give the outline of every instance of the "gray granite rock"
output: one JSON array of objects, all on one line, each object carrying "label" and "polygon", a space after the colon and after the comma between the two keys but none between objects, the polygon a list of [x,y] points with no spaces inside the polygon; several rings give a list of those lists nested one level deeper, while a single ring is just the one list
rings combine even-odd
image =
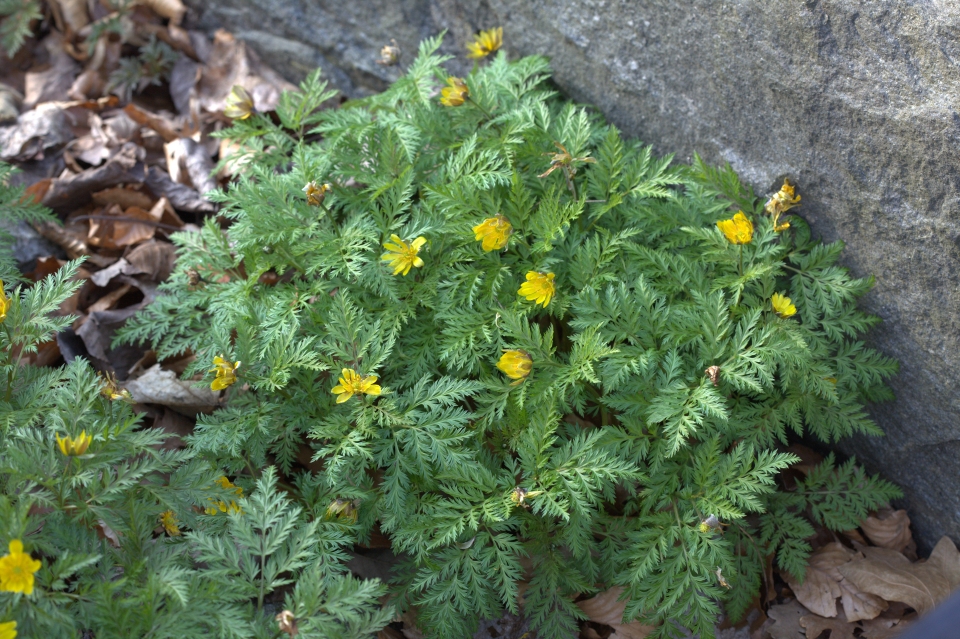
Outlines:
[{"label": "gray granite rock", "polygon": [[475,30],[503,24],[507,52],[516,56],[537,53],[551,56],[556,81],[569,97],[593,104],[623,130],[686,162],[697,152],[713,163],[728,161],[761,195],[775,189],[784,175],[795,180],[804,199],[800,212],[826,240],[846,240],[845,263],[858,275],[876,274],[878,284],[863,304],[885,320],[871,335],[872,344],[901,361],[901,373],[893,380],[897,401],[871,409],[888,436],[882,439],[857,438],[842,447],[905,488],[908,507],[923,546],[931,547],[942,533],[960,539],[960,253],[960,114],[960,4],[948,1],[874,0],[809,0],[785,3],[745,0],[495,0],[363,0],[350,3],[322,0],[187,0],[194,10],[194,23],[205,28],[227,27],[256,47],[267,62],[294,81],[320,64],[336,86],[352,97],[379,90],[397,75],[397,69],[375,65],[380,47],[396,37],[408,63],[420,39],[448,29],[445,51],[459,55],[449,68],[458,74],[468,67],[462,47]]}]

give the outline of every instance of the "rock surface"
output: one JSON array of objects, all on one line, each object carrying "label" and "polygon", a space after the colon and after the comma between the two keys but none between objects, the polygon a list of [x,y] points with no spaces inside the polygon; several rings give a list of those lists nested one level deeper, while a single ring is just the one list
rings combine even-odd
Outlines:
[{"label": "rock surface", "polygon": [[319,64],[334,84],[352,98],[382,89],[399,71],[374,64],[381,46],[396,38],[409,63],[420,39],[448,29],[445,51],[459,56],[449,67],[456,74],[469,68],[462,46],[477,29],[503,25],[509,55],[545,54],[551,57],[557,84],[572,98],[594,105],[623,130],[686,162],[697,152],[712,163],[729,162],[761,195],[773,191],[785,175],[796,181],[804,202],[799,211],[826,240],[846,240],[845,263],[858,275],[876,274],[877,284],[863,304],[885,320],[871,335],[873,345],[900,360],[902,372],[892,381],[898,400],[871,410],[888,435],[883,439],[857,438],[842,447],[902,486],[921,544],[929,549],[942,533],[960,540],[960,369],[960,173],[956,152],[960,145],[960,38],[960,4],[946,0],[875,0],[808,0],[788,4],[755,0],[698,0],[691,4],[659,0],[369,0],[348,4],[318,0],[224,0],[214,3],[190,0],[194,23],[205,28],[227,27],[256,48],[267,62],[295,81]]}]

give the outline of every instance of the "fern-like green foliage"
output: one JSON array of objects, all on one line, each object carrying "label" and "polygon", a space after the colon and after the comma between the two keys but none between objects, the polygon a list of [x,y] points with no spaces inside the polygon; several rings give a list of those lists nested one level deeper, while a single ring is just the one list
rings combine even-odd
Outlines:
[{"label": "fern-like green foliage", "polygon": [[13,57],[32,33],[31,23],[42,18],[39,0],[0,0],[0,45],[5,51],[9,57]]},{"label": "fern-like green foliage", "polygon": [[[0,299],[0,554],[16,539],[38,565],[31,589],[9,587],[7,566],[0,566],[0,624],[16,623],[18,637],[125,639],[133,637],[177,638],[207,636],[230,638],[276,637],[278,611],[290,611],[302,637],[360,639],[385,626],[393,612],[377,603],[385,588],[376,581],[359,582],[346,575],[344,547],[354,539],[344,524],[317,518],[280,489],[272,469],[234,485],[202,450],[166,447],[167,432],[145,427],[120,392],[80,359],[62,368],[37,368],[24,358],[77,319],[56,312],[83,282],[75,277],[80,261],[73,261],[37,284],[27,285],[14,270],[8,236],[0,239],[0,272],[5,286]],[[21,202],[22,191],[5,186],[11,168],[0,164],[0,215],[9,220],[50,221],[50,212]]]},{"label": "fern-like green foliage", "polygon": [[[794,491],[777,485],[776,475],[797,458],[782,451],[791,432],[830,441],[854,433],[879,434],[862,403],[882,396],[895,364],[856,340],[875,321],[854,306],[871,282],[852,278],[837,263],[841,245],[820,245],[798,217],[787,231],[776,232],[762,205],[729,168],[681,167],[628,139],[588,110],[557,98],[547,87],[548,63],[537,56],[510,62],[502,53],[464,78],[469,94],[461,106],[441,106],[437,92],[446,79],[438,38],[425,41],[406,74],[383,94],[317,111],[330,95],[317,73],[281,102],[277,120],[257,113],[220,133],[242,144],[244,168],[234,187],[218,195],[226,225],[210,219],[199,233],[179,234],[177,267],[162,296],[119,334],[122,341],[148,341],[162,358],[193,352],[197,361],[184,375],[206,374],[215,356],[242,363],[226,393],[226,408],[202,417],[189,445],[199,455],[247,483],[271,463],[290,478],[290,492],[314,518],[335,516],[357,542],[382,532],[404,558],[393,589],[401,607],[413,606],[428,637],[469,637],[480,618],[522,609],[542,637],[573,636],[580,613],[572,597],[619,585],[628,601],[625,616],[657,624],[656,637],[680,636],[682,627],[712,638],[721,600],[738,616],[758,592],[762,568],[770,553],[790,572],[801,573],[813,521],[840,531],[896,493],[890,485],[827,462]],[[277,579],[269,564],[250,560],[267,515],[248,515],[216,543],[192,534],[224,588],[254,598]],[[715,225],[742,208],[754,228],[750,243],[732,245]],[[503,246],[485,251],[475,228],[499,215],[512,229]],[[293,565],[309,556],[297,540],[314,524],[282,526],[291,548],[275,565]],[[285,522],[297,519],[268,496],[273,474],[262,475],[258,509]],[[553,294],[540,305],[520,295],[521,285],[551,273]],[[774,293],[790,296],[799,312],[780,318],[770,303]],[[529,358],[530,370],[497,368],[505,358]],[[312,453],[313,471],[304,470],[303,449]],[[303,192],[331,184],[323,198]]]}]

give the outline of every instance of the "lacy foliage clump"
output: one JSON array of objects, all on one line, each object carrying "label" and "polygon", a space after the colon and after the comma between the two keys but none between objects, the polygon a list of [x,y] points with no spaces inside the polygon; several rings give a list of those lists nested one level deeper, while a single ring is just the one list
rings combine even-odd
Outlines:
[{"label": "lacy foliage clump", "polygon": [[[45,560],[37,579],[64,607],[28,600],[64,618],[76,606],[80,625],[136,610],[228,636],[270,636],[246,630],[266,619],[265,596],[282,585],[295,619],[337,618],[342,633],[386,622],[341,576],[344,546],[385,535],[400,558],[393,591],[399,609],[413,608],[427,637],[469,637],[480,618],[523,611],[541,637],[571,636],[582,613],[572,598],[620,585],[627,599],[626,616],[657,624],[656,636],[679,636],[681,626],[712,637],[720,600],[735,618],[755,599],[768,556],[802,579],[814,522],[835,530],[854,528],[866,513],[897,494],[891,485],[829,460],[798,483],[777,484],[778,473],[798,459],[784,450],[789,432],[829,441],[857,432],[879,434],[862,404],[890,396],[883,383],[896,366],[856,339],[877,320],[855,309],[870,285],[835,265],[842,245],[816,243],[802,219],[780,217],[796,200],[789,184],[765,205],[728,170],[675,166],[549,90],[547,62],[535,56],[509,63],[502,52],[464,78],[446,78],[434,39],[426,41],[406,74],[384,93],[334,109],[318,108],[333,95],[314,73],[269,116],[246,108],[223,134],[241,146],[230,165],[244,168],[235,186],[217,196],[225,208],[198,233],[178,234],[178,265],[162,296],[117,336],[119,340],[152,342],[159,359],[193,353],[197,360],[186,372],[224,392],[224,407],[200,418],[186,453],[162,453],[121,402],[96,398],[94,378],[83,365],[34,374],[42,383],[11,373],[7,385],[27,408],[10,407],[3,435],[31,459],[5,465],[4,490],[17,524],[2,532]],[[94,436],[86,455],[66,459],[56,449],[55,433],[81,434]],[[90,398],[80,413],[49,398],[78,394]],[[156,532],[166,511],[178,518],[178,537]],[[119,548],[96,535],[101,519],[119,538]],[[69,287],[69,272],[20,296],[52,286]],[[53,574],[62,562],[81,577]],[[56,520],[38,530],[38,519],[51,511]]]},{"label": "lacy foliage clump", "polygon": [[[169,435],[158,429],[140,428],[141,418],[131,410],[129,395],[79,359],[61,369],[26,365],[23,357],[70,325],[75,317],[55,313],[83,282],[74,277],[80,262],[70,262],[57,273],[27,288],[9,252],[13,239],[0,232],[0,515],[0,579],[0,636],[69,639],[88,635],[102,639],[210,637],[275,637],[278,611],[287,611],[298,621],[299,637],[365,637],[385,624],[393,614],[376,602],[385,589],[377,581],[358,581],[346,574],[344,546],[352,540],[339,525],[317,519],[278,488],[278,477],[272,468],[242,484],[253,492],[247,497],[201,454],[162,446]],[[0,211],[6,220],[50,221],[52,216],[39,207],[23,204],[23,190],[4,187],[11,169],[0,164]]]}]

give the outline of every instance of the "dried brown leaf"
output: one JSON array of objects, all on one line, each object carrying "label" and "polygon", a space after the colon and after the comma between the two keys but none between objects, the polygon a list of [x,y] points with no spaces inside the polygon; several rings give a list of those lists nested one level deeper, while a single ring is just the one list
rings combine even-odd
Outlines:
[{"label": "dried brown leaf", "polygon": [[805,639],[806,635],[804,628],[800,624],[800,618],[811,613],[795,600],[785,604],[771,606],[766,612],[773,623],[766,628],[772,639]]},{"label": "dried brown leaf", "polygon": [[146,178],[146,183],[153,195],[167,197],[174,209],[192,213],[211,213],[217,210],[216,205],[203,197],[195,190],[185,185],[174,182],[170,177],[168,173],[157,167],[151,167]]},{"label": "dried brown leaf", "polygon": [[41,103],[61,100],[67,94],[81,70],[80,65],[67,55],[61,52],[54,56],[49,67],[39,71],[28,72],[25,76],[24,109],[31,109]]},{"label": "dried brown leaf", "polygon": [[900,553],[890,549],[874,547],[863,547],[864,556],[837,567],[841,574],[861,590],[889,601],[898,601],[908,604],[922,615],[930,611],[940,602],[946,599],[950,592],[949,582],[938,564],[920,563],[912,563]]},{"label": "dried brown leaf", "polygon": [[88,241],[91,245],[109,249],[114,249],[134,245],[152,238],[157,228],[150,212],[134,206],[123,211],[118,205],[113,205],[104,210],[102,214],[89,216],[89,224]]},{"label": "dried brown leaf", "polygon": [[960,553],[952,540],[948,536],[943,536],[938,542],[932,552],[927,561],[927,565],[938,570],[946,579],[951,591],[960,586]]},{"label": "dried brown leaf", "polygon": [[43,104],[18,116],[16,124],[0,128],[0,160],[17,162],[43,158],[44,150],[64,144],[73,138],[73,132],[65,113],[59,106],[52,104]]},{"label": "dried brown leaf", "polygon": [[840,583],[841,593],[841,601],[843,608],[843,613],[848,621],[854,622],[862,620],[867,620],[875,618],[888,608],[888,603],[883,599],[875,595],[864,592],[844,578]]},{"label": "dried brown leaf", "polygon": [[186,8],[181,0],[137,0],[136,3],[151,8],[157,15],[170,20],[172,24],[179,25],[186,11]]},{"label": "dried brown leaf", "polygon": [[871,620],[861,622],[862,630],[861,639],[891,639],[901,634],[911,622],[882,617]]},{"label": "dried brown leaf", "polygon": [[822,547],[810,556],[804,581],[800,584],[788,571],[783,571],[782,575],[796,596],[798,601],[812,612],[823,617],[833,617],[837,615],[836,599],[843,594],[839,584],[843,577],[836,569],[851,560],[855,553],[835,541]]},{"label": "dried brown leaf", "polygon": [[88,308],[88,313],[110,310],[114,308],[119,300],[133,288],[130,284],[125,284],[119,288],[103,296]]},{"label": "dried brown leaf", "polygon": [[79,31],[89,23],[89,15],[87,9],[87,4],[85,0],[54,0],[66,25],[75,33]]},{"label": "dried brown leaf", "polygon": [[193,382],[180,380],[172,371],[164,370],[158,364],[148,369],[140,378],[127,382],[127,389],[137,403],[157,404],[169,407],[178,412],[192,417],[198,412],[212,409],[218,405],[218,396],[208,386],[197,386]]},{"label": "dried brown leaf", "polygon": [[910,520],[905,510],[894,510],[886,508],[878,512],[876,516],[869,516],[860,526],[866,536],[874,545],[902,552],[912,540],[912,534],[910,528]]},{"label": "dried brown leaf", "polygon": [[614,629],[614,637],[620,637],[626,639],[643,639],[655,630],[654,626],[645,625],[637,621],[624,624],[623,619],[626,601],[618,600],[624,590],[620,587],[613,587],[595,596],[576,604],[588,617],[592,621],[608,625]]},{"label": "dried brown leaf", "polygon": [[199,193],[203,194],[216,189],[218,185],[211,176],[214,169],[214,165],[204,146],[190,138],[179,138],[164,145],[168,171],[173,181],[193,186]]},{"label": "dried brown leaf", "polygon": [[4,83],[0,83],[0,124],[16,120],[19,114],[23,100],[23,96],[14,88]]},{"label": "dried brown leaf", "polygon": [[817,639],[825,630],[830,632],[829,639],[856,639],[853,631],[859,629],[859,625],[847,621],[841,612],[837,618],[825,618],[814,614],[802,616],[798,623],[805,629],[806,639]]},{"label": "dried brown leaf", "polygon": [[113,157],[102,166],[76,175],[53,179],[41,202],[58,213],[67,214],[90,202],[92,194],[122,183],[131,184],[143,183],[145,176],[144,166],[138,162],[141,149],[132,143],[125,143]]},{"label": "dried brown leaf", "polygon": [[138,207],[144,209],[150,209],[156,200],[143,192],[129,187],[116,187],[93,193],[92,198],[93,202],[100,206],[108,206],[115,203],[124,209],[132,207]]}]

